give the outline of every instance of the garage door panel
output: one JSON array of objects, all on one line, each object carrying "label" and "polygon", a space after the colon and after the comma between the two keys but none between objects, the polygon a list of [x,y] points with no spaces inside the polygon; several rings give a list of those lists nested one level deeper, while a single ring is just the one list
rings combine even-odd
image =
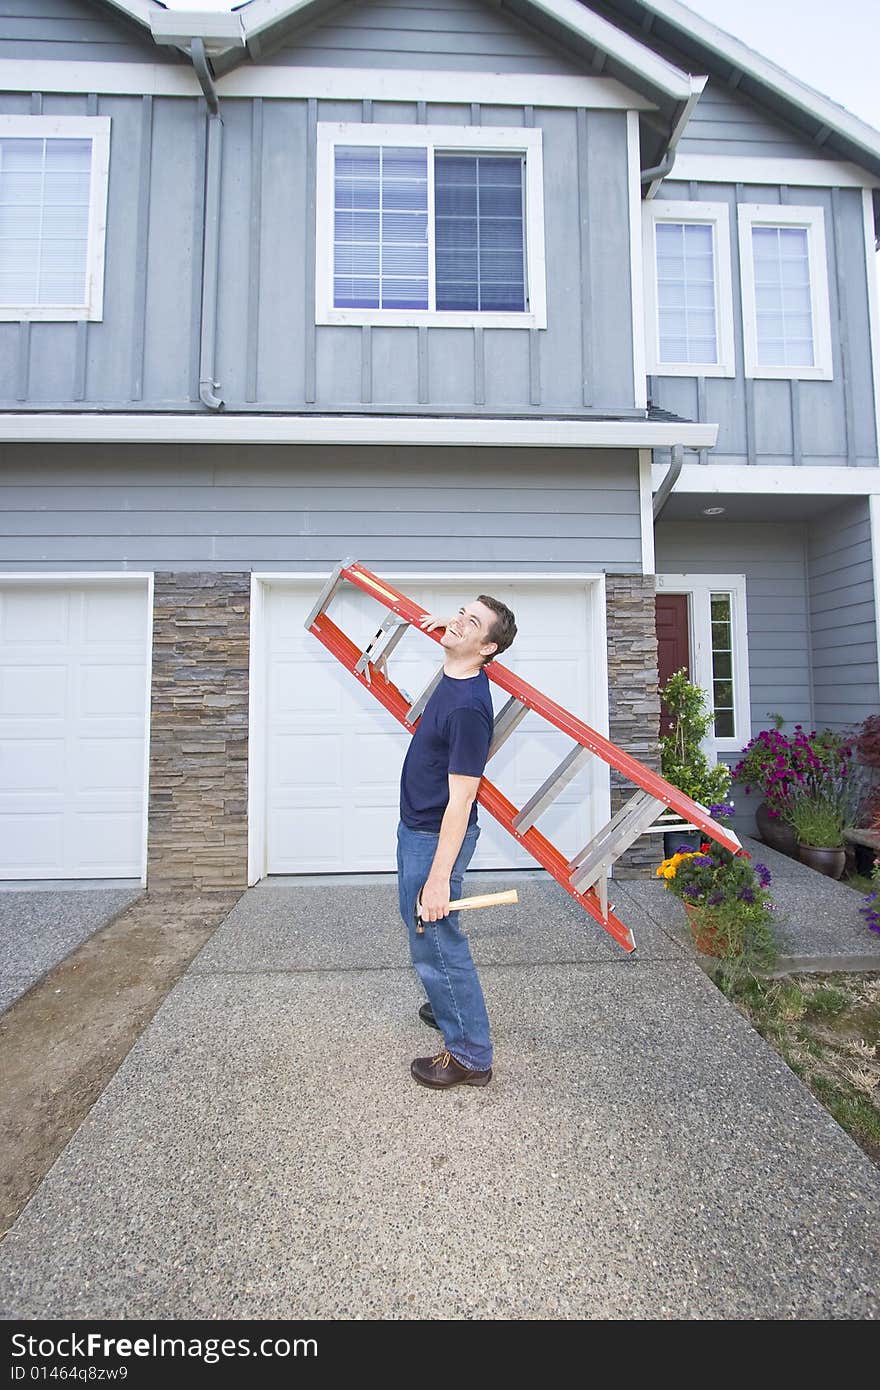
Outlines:
[{"label": "garage door panel", "polygon": [[270,822],[267,847],[270,862],[277,866],[273,871],[279,873],[304,871],[299,867],[303,862],[312,863],[314,872],[333,871],[341,868],[343,863],[342,842],[343,827],[342,808],[338,800],[330,807],[277,808]]},{"label": "garage door panel", "polygon": [[69,636],[71,596],[53,587],[44,590],[26,589],[8,590],[4,596],[0,621],[0,639],[5,644],[16,644],[27,647],[66,643]]},{"label": "garage door panel", "polygon": [[69,834],[69,847],[75,861],[82,866],[82,876],[133,876],[140,872],[142,827],[141,808],[137,806],[127,811],[116,809],[111,811],[97,810],[92,813],[81,811],[70,817]]},{"label": "garage door panel", "polygon": [[0,811],[0,843],[2,843],[4,860],[20,865],[19,877],[42,876],[42,871],[50,868],[62,857],[64,840],[64,818],[62,812],[29,811],[27,807],[16,805],[14,809]]},{"label": "garage door panel", "polygon": [[77,739],[72,748],[72,783],[78,793],[116,791],[131,796],[133,787],[139,789],[143,771],[144,746],[141,737],[89,738]]},{"label": "garage door panel", "polygon": [[83,640],[86,644],[111,643],[115,650],[125,640],[134,648],[136,653],[142,653],[146,642],[148,617],[146,604],[133,608],[130,599],[130,595],[126,590],[94,589],[83,594]]},{"label": "garage door panel", "polygon": [[129,716],[137,718],[143,716],[144,702],[144,663],[142,658],[137,664],[116,665],[109,661],[81,663],[79,667],[79,714],[85,718],[95,718]]},{"label": "garage door panel", "polygon": [[2,583],[0,578],[0,817],[0,878],[132,877],[141,874],[143,859],[145,745],[147,709],[147,639],[149,619],[146,585],[140,582],[81,584],[64,581]]},{"label": "garage door panel", "polygon": [[41,664],[13,665],[9,653],[4,653],[5,658],[0,665],[0,716],[12,717],[23,716],[30,718],[41,716],[64,718],[67,705],[68,679],[68,669],[65,665],[51,666]]},{"label": "garage door panel", "polygon": [[61,791],[65,774],[65,755],[66,747],[64,739],[42,739],[23,737],[0,739],[0,793],[28,794],[53,791]]},{"label": "garage door panel", "polygon": [[299,789],[304,788],[338,787],[342,774],[343,750],[339,739],[332,731],[327,733],[279,734],[272,741],[272,752],[277,788],[281,791],[287,788]]},{"label": "garage door panel", "polygon": [[[392,717],[301,627],[314,602],[314,588],[280,583],[266,593],[268,724],[267,811],[267,872],[274,873],[385,871],[394,869],[400,771],[410,736],[393,723]],[[503,663],[562,705],[590,721],[588,702],[591,623],[586,592],[577,582],[530,586],[525,575],[521,586],[455,579],[423,585],[405,581],[399,587],[428,611],[447,617],[480,588],[493,594],[515,610],[520,634]],[[515,805],[523,805],[571,749],[571,741],[530,713],[490,763],[487,775]],[[598,771],[584,770],[539,821],[539,829],[572,854],[588,840]],[[409,631],[391,655],[390,677],[409,697],[416,698],[443,660],[442,650]],[[364,594],[345,588],[334,600],[330,616],[361,649],[374,634],[388,611]],[[533,867],[534,860],[484,811],[474,868]],[[497,714],[509,696],[492,685],[493,706]],[[279,738],[299,738],[286,744],[283,758],[277,750]],[[329,752],[331,744],[342,751],[341,760]]]}]

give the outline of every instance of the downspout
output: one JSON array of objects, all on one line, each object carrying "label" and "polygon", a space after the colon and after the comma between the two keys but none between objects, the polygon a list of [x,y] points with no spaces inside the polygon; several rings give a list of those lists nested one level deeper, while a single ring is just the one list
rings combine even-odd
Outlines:
[{"label": "downspout", "polygon": [[670,149],[666,153],[659,164],[641,172],[641,182],[643,186],[651,183],[655,180],[659,182],[671,172],[675,159],[675,151]]},{"label": "downspout", "polygon": [[672,458],[670,466],[664,478],[653,499],[653,519],[656,523],[672,492],[681,472],[683,464],[683,447],[680,443],[672,446]]},{"label": "downspout", "polygon": [[200,334],[199,392],[202,403],[209,409],[217,411],[224,409],[223,398],[216,393],[220,383],[215,378],[216,333],[219,261],[219,230],[223,126],[216,89],[208,63],[203,38],[193,37],[191,41],[191,55],[193,66],[205,96],[209,113],[207,132],[207,149],[205,183],[201,321]]}]

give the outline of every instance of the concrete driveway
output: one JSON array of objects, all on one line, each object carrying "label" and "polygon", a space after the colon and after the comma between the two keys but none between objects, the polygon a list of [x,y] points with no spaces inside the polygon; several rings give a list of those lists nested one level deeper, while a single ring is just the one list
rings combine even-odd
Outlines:
[{"label": "concrete driveway", "polygon": [[[264,884],[247,893],[178,983],[0,1246],[0,1306],[6,1318],[357,1318],[380,1319],[875,1318],[880,1308],[877,1287],[880,1175],[875,1167],[721,994],[664,921],[661,885],[617,885],[613,902],[637,935],[638,956],[628,959],[550,879],[519,879],[520,905],[481,914],[470,929],[495,1030],[496,1074],[490,1087],[437,1093],[417,1087],[408,1075],[411,1057],[434,1051],[438,1035],[416,1018],[421,992],[410,968],[392,881],[325,885]],[[471,891],[500,886],[474,875]]]}]

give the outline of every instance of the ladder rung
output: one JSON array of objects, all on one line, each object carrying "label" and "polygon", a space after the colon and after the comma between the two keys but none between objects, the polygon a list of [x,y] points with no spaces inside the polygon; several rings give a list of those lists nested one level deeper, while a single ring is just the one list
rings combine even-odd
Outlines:
[{"label": "ladder rung", "polygon": [[528,706],[524,704],[515,697],[511,697],[499,712],[494,721],[493,734],[487,756],[487,761],[497,752],[507,739],[515,730],[529,711]]},{"label": "ladder rung", "polygon": [[355,562],[350,558],[342,561],[332,573],[321,591],[315,604],[304,623],[305,629],[310,629],[317,618],[329,604],[338,589],[344,581],[342,577],[343,571]]},{"label": "ladder rung", "polygon": [[513,820],[514,828],[521,833],[530,828],[546,809],[574,778],[590,754],[590,750],[580,744],[576,744],[530,799]]},{"label": "ladder rung", "polygon": [[444,672],[442,664],[420,694],[409,708],[405,716],[407,724],[412,724],[422,713],[428,700],[439,684]]},{"label": "ladder rung", "polygon": [[410,626],[407,620],[393,613],[388,615],[378,630],[368,643],[355,666],[355,672],[363,673],[370,664],[374,665],[381,659],[389,656]]},{"label": "ladder rung", "polygon": [[640,836],[656,817],[659,801],[645,790],[634,795],[580,852],[569,864],[571,885],[578,891],[583,891],[595,882],[600,873],[607,872],[608,867]]}]

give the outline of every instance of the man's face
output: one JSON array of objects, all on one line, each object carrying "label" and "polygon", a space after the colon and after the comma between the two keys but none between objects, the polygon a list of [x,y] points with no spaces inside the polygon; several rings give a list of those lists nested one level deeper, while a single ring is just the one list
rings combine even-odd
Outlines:
[{"label": "man's face", "polygon": [[450,621],[440,642],[443,647],[461,657],[476,660],[491,654],[495,649],[495,644],[491,642],[488,635],[493,624],[495,615],[492,610],[477,600],[460,607],[458,614]]}]

